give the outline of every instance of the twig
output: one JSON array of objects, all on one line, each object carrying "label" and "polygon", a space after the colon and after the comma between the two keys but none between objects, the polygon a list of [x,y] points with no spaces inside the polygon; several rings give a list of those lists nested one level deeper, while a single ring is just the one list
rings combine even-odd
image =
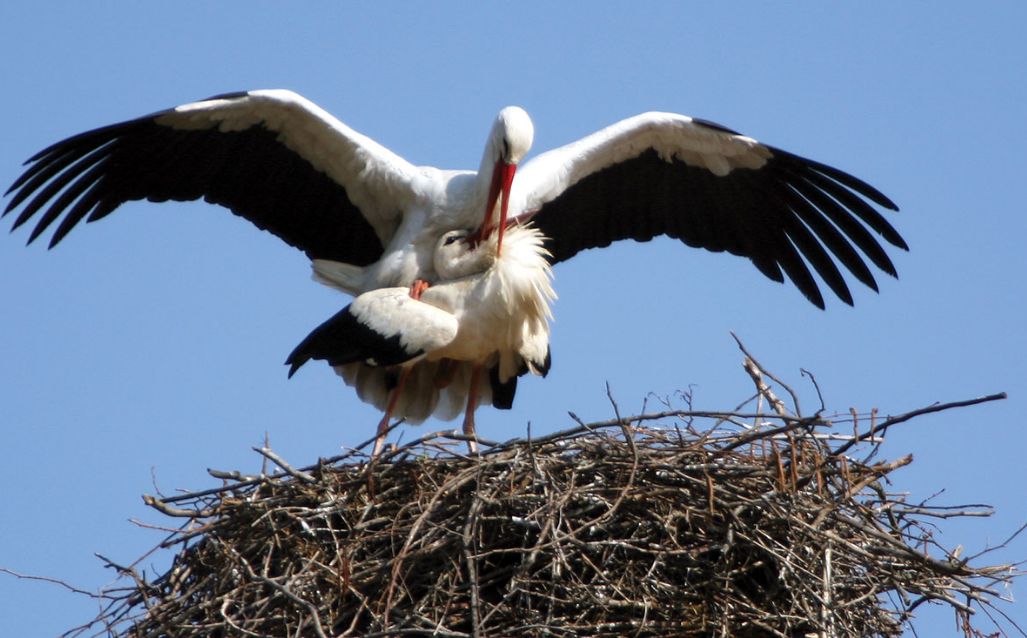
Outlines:
[{"label": "twig", "polygon": [[816,391],[820,405],[818,412],[819,414],[827,409],[819,386],[813,373],[802,368],[800,368],[800,373],[805,376],[808,376]]},{"label": "twig", "polygon": [[788,416],[784,403],[772,391],[763,380],[758,365],[747,355],[742,365],[756,386],[758,394],[766,398],[768,402],[775,412],[780,416]]},{"label": "twig", "polygon": [[7,568],[0,567],[0,572],[6,573],[19,579],[30,580],[34,580],[52,583],[59,585],[77,594],[85,595],[95,599],[109,599],[109,596],[77,588],[62,580],[49,577],[24,574],[17,572]]},{"label": "twig", "polygon": [[155,509],[168,516],[188,518],[206,518],[214,515],[217,510],[213,508],[209,508],[201,510],[192,510],[172,507],[167,504],[167,500],[160,500],[148,494],[143,494],[142,498],[145,504]]},{"label": "twig", "polygon": [[976,398],[934,405],[910,411],[901,415],[890,418],[872,427],[871,429],[837,448],[830,455],[839,456],[861,441],[871,438],[883,433],[892,426],[906,421],[920,415],[938,412],[955,408],[975,405],[987,402],[1006,399],[1008,395],[1004,392]]},{"label": "twig", "polygon": [[628,422],[621,419],[618,406],[613,396],[608,381],[606,385],[607,396],[614,410],[615,415],[620,424],[625,441],[630,451],[632,458],[632,464],[629,477],[623,488],[610,508],[599,520],[612,517],[620,507],[626,496],[634,486],[639,464],[639,459],[638,450],[634,438],[634,434]]},{"label": "twig", "polygon": [[[474,544],[477,526],[477,518],[481,511],[484,500],[476,493],[467,515],[463,529],[462,538],[464,559],[468,570],[472,635],[475,638],[480,637],[481,621],[478,575],[476,554]],[[479,480],[479,490],[481,484]]]},{"label": "twig", "polygon": [[288,475],[301,480],[307,483],[315,483],[316,479],[306,472],[294,469],[293,467],[270,449],[265,447],[261,448],[251,448],[277,465]]},{"label": "twig", "polygon": [[797,394],[792,390],[790,386],[768,371],[745,347],[738,336],[732,330],[730,333],[735,340],[739,348],[747,358],[753,362],[761,372],[770,378],[786,390],[791,396],[796,415],[801,418],[802,414]]}]

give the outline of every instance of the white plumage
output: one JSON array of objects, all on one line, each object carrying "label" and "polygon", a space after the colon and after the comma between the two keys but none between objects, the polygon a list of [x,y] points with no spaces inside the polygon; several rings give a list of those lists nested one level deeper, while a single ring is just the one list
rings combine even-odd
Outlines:
[{"label": "white plumage", "polygon": [[14,194],[4,214],[21,207],[14,229],[39,214],[30,242],[59,220],[50,245],[56,245],[80,220],[98,221],[127,200],[203,200],[222,205],[301,250],[312,260],[315,280],[355,296],[353,303],[308,336],[289,358],[290,374],[310,358],[328,360],[364,400],[386,410],[380,432],[390,416],[453,418],[463,407],[466,431],[473,432],[473,411],[480,402],[509,408],[519,374],[544,374],[549,367],[548,328],[551,266],[585,250],[625,239],[644,241],[665,233],[692,246],[744,256],[769,278],[782,283],[787,276],[814,305],[825,306],[814,272],[846,304],[853,301],[839,263],[860,282],[878,289],[866,259],[893,277],[896,272],[878,237],[905,250],[905,242],[873,205],[896,209],[886,196],[850,174],[766,145],[710,122],[668,113],[641,114],[522,163],[533,141],[533,126],[525,111],[514,106],[502,110],[489,131],[479,171],[450,171],[415,166],[351,129],[300,95],[278,90],[223,95],[77,135],[40,151],[7,193]]},{"label": "white plumage", "polygon": [[[503,251],[499,250],[499,233],[492,233],[477,246],[471,246],[468,231],[451,231],[441,236],[433,256],[437,282],[415,295],[407,288],[379,288],[359,295],[349,306],[311,333],[286,360],[294,371],[312,357],[326,359],[363,400],[386,412],[378,431],[385,432],[392,414],[401,414],[415,424],[432,415],[449,420],[465,408],[464,432],[473,436],[476,405],[495,402],[493,391],[513,385],[519,375],[529,372],[543,377],[548,370],[550,304],[556,297],[551,285],[551,271],[541,234],[530,226],[514,225],[506,231]],[[482,376],[483,369],[491,372],[488,378]]]}]

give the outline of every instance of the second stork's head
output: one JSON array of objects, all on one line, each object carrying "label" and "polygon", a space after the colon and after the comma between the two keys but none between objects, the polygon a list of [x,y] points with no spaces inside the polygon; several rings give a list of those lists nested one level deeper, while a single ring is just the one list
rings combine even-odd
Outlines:
[{"label": "second stork's head", "polygon": [[463,230],[453,230],[442,235],[438,241],[433,258],[434,266],[437,273],[442,281],[449,281],[483,272],[491,266],[496,257],[495,246],[490,237],[486,237],[482,242],[476,245],[469,241],[472,235],[471,231]]}]

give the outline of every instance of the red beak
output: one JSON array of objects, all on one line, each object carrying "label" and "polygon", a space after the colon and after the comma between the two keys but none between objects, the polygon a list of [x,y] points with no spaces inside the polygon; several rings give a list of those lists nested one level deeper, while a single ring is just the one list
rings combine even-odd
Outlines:
[{"label": "red beak", "polygon": [[481,234],[482,241],[490,232],[489,220],[497,202],[501,195],[501,208],[498,226],[497,257],[500,252],[508,215],[509,198],[513,178],[517,168],[516,164],[510,164],[501,158],[496,163],[493,173]]}]

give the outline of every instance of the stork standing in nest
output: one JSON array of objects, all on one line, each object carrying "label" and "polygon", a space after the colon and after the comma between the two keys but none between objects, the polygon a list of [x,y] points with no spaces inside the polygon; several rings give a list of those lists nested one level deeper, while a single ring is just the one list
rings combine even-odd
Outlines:
[{"label": "stork standing in nest", "polygon": [[[371,456],[379,454],[393,414],[438,414],[443,418],[453,418],[466,401],[463,430],[474,453],[474,413],[479,402],[487,401],[500,408],[511,408],[518,376],[530,372],[544,377],[549,368],[549,303],[556,297],[550,283],[550,267],[541,234],[534,228],[518,225],[508,229],[500,252],[500,232],[492,232],[482,243],[473,243],[470,231],[451,231],[441,236],[432,261],[439,281],[433,285],[419,279],[409,288],[395,287],[375,289],[357,296],[354,302],[312,332],[289,356],[290,376],[310,358],[326,359],[365,401],[385,408]],[[481,374],[488,369],[487,385]]]},{"label": "stork standing in nest", "polygon": [[844,303],[853,301],[838,264],[875,291],[878,287],[865,258],[892,277],[896,271],[878,238],[905,250],[906,243],[872,204],[896,211],[896,206],[876,189],[843,171],[782,151],[715,124],[676,114],[647,112],[520,164],[532,146],[533,126],[525,111],[516,107],[503,108],[492,127],[478,172],[416,167],[348,127],[306,99],[289,91],[271,90],[222,95],[71,137],[39,152],[7,193],[13,195],[4,215],[21,207],[14,229],[43,211],[29,238],[30,243],[60,218],[49,245],[54,247],[80,220],[97,221],[129,200],[203,200],[223,206],[304,252],[313,262],[315,280],[355,296],[354,302],[312,332],[289,356],[290,376],[308,359],[326,359],[362,399],[384,410],[374,450],[377,454],[393,416],[419,422],[432,415],[448,420],[465,411],[464,432],[473,436],[476,405],[512,406],[518,375],[545,375],[550,363],[547,320],[553,298],[549,267],[585,250],[625,239],[644,241],[666,234],[694,247],[746,257],[769,278],[782,283],[786,275],[812,303],[823,309],[825,302],[809,266]]}]

